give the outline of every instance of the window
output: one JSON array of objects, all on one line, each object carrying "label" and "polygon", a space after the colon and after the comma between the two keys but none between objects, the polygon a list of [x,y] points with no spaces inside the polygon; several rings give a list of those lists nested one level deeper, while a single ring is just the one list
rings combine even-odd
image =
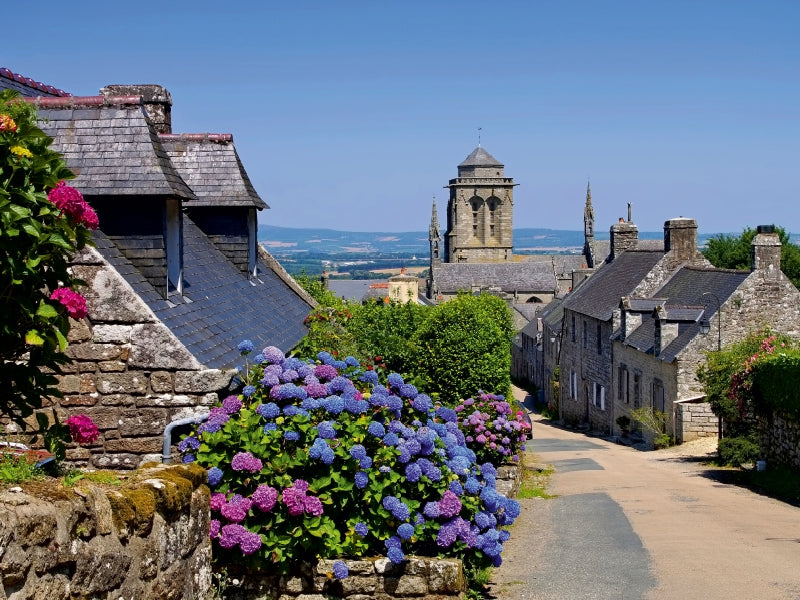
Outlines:
[{"label": "window", "polygon": [[641,372],[637,370],[634,373],[634,408],[639,408],[641,405]]},{"label": "window", "polygon": [[570,370],[570,397],[574,400],[578,400],[578,389],[577,374],[574,370]]},{"label": "window", "polygon": [[652,406],[654,410],[665,412],[665,393],[663,383],[660,379],[653,379],[652,400]]},{"label": "window", "polygon": [[586,321],[584,319],[583,324],[582,338],[583,348],[588,348],[588,326]]},{"label": "window", "polygon": [[602,329],[601,324],[597,323],[597,354],[602,354]]},{"label": "window", "polygon": [[620,365],[618,368],[618,376],[617,399],[623,401],[628,404],[630,400],[629,393],[629,372],[626,365]]},{"label": "window", "polygon": [[601,385],[594,381],[593,386],[593,396],[592,401],[594,405],[602,410],[605,410],[605,387]]}]

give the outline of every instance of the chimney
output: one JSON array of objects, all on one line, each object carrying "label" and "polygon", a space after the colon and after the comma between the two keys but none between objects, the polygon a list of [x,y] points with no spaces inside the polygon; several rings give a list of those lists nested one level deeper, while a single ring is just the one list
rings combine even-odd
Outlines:
[{"label": "chimney", "polygon": [[629,297],[623,297],[620,302],[621,321],[620,332],[621,330],[622,341],[625,341],[632,332],[641,325],[642,319],[641,313],[637,313],[631,312],[631,305]]},{"label": "chimney", "polygon": [[654,357],[659,357],[667,346],[678,336],[679,324],[676,322],[668,322],[666,310],[664,306],[659,305],[653,310],[654,326]]},{"label": "chimney", "polygon": [[125,85],[115,84],[104,87],[100,91],[104,96],[115,95],[140,95],[143,99],[145,111],[157,133],[172,133],[171,122],[171,112],[172,100],[169,91],[162,86],[154,84],[145,84]]},{"label": "chimney", "polygon": [[610,263],[624,251],[635,248],[638,242],[638,228],[633,222],[627,222],[620,218],[619,222],[613,225],[610,229]]},{"label": "chimney", "polygon": [[673,256],[681,260],[690,260],[695,257],[698,252],[697,247],[697,223],[694,219],[679,217],[680,218],[670,219],[664,223],[664,247],[665,253],[672,252]]},{"label": "chimney", "polygon": [[765,271],[771,274],[777,274],[781,268],[781,243],[779,235],[775,231],[774,225],[761,225],[757,227],[757,234],[754,238],[751,244],[751,271]]}]

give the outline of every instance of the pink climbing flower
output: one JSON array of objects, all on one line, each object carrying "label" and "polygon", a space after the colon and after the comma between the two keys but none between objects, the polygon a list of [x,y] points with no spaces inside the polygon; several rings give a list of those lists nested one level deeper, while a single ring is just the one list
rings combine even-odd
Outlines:
[{"label": "pink climbing flower", "polygon": [[66,287],[55,289],[51,294],[50,299],[55,300],[62,304],[67,309],[69,316],[75,319],[81,319],[87,316],[86,300],[82,295]]},{"label": "pink climbing flower", "polygon": [[99,437],[100,433],[97,427],[90,417],[80,414],[69,417],[65,422],[69,429],[72,440],[79,444],[91,444]]}]

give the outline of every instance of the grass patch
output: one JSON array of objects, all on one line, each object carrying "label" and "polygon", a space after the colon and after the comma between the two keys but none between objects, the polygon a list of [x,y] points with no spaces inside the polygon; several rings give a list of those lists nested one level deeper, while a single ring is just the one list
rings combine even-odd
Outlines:
[{"label": "grass patch", "polygon": [[734,483],[748,488],[755,492],[795,505],[800,506],[800,471],[784,466],[768,467],[765,471],[747,470],[741,470],[735,473]]},{"label": "grass patch", "polygon": [[122,482],[118,474],[108,471],[98,471],[86,472],[76,469],[70,469],[62,478],[63,485],[67,487],[72,487],[81,481],[111,485],[120,485]]},{"label": "grass patch", "polygon": [[519,499],[525,499],[536,498],[549,499],[557,497],[546,492],[549,482],[550,476],[554,473],[554,469],[550,466],[523,464],[522,466],[523,472],[522,479],[517,497]]},{"label": "grass patch", "polygon": [[0,453],[0,483],[7,484],[18,484],[33,480],[40,479],[44,476],[41,470],[25,455],[16,455],[9,453]]}]

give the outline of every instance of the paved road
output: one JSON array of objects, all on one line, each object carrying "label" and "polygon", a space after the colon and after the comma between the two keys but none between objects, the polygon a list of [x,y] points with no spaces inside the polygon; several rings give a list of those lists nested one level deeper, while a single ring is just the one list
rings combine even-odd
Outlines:
[{"label": "paved road", "polygon": [[523,509],[504,551],[504,564],[494,572],[491,593],[500,600],[537,599],[548,600],[615,599],[635,600],[800,599],[800,509],[720,482],[701,463],[654,452],[642,452],[554,427],[533,416],[534,441],[529,450],[537,461],[555,466],[548,491],[559,496],[549,500],[533,499],[521,501]]}]

